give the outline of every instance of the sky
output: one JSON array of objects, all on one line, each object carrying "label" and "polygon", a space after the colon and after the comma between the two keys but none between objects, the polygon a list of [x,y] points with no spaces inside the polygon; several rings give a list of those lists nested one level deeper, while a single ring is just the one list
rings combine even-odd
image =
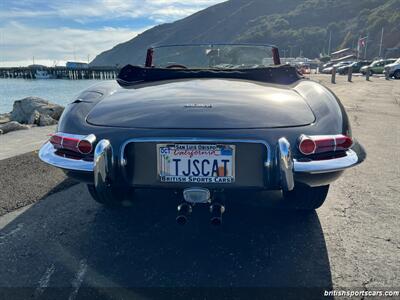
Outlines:
[{"label": "sky", "polygon": [[130,40],[138,34],[158,24],[172,22],[192,14],[207,7],[225,0],[80,0],[0,0],[0,67],[11,66],[26,66],[33,63],[51,66],[56,65],[64,65],[66,61],[92,61],[97,54],[114,46],[119,43]]}]

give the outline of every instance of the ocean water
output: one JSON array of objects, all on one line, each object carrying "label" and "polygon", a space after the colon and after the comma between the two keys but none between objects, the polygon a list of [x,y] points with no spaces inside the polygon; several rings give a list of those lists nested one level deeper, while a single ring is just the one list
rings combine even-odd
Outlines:
[{"label": "ocean water", "polygon": [[83,90],[92,85],[100,82],[100,80],[67,80],[59,79],[37,80],[13,79],[0,79],[0,113],[11,112],[14,101],[30,96],[36,96],[44,99],[64,106],[73,101],[76,96]]}]

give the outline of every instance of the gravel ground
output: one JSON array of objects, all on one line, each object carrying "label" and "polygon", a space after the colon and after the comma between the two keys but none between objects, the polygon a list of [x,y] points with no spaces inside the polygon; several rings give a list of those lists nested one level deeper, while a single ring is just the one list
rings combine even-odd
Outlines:
[{"label": "gravel ground", "polygon": [[369,83],[362,77],[354,78],[352,83],[347,82],[347,76],[338,76],[336,84],[330,84],[330,76],[311,76],[315,80],[319,80],[338,95],[346,108],[352,123],[353,133],[364,146],[368,155],[367,160],[358,167],[347,171],[332,187],[327,203],[318,212],[325,237],[331,265],[332,279],[335,286],[360,286],[372,289],[376,287],[396,287],[400,289],[400,170],[400,81],[388,80],[373,77]]},{"label": "gravel ground", "polygon": [[[322,81],[341,98],[351,118],[354,134],[367,150],[369,156],[363,164],[346,172],[332,187],[325,205],[315,213],[307,215],[271,208],[265,202],[280,202],[280,193],[268,194],[268,201],[261,202],[261,196],[239,193],[233,197],[224,218],[224,226],[217,228],[209,226],[209,215],[205,208],[195,208],[191,221],[183,228],[175,224],[175,208],[173,195],[143,192],[137,193],[138,200],[132,207],[121,210],[106,210],[91,200],[84,186],[66,181],[63,173],[39,164],[35,155],[29,154],[0,162],[1,186],[0,206],[3,212],[40,200],[25,209],[0,217],[0,288],[0,298],[19,296],[25,298],[71,299],[88,297],[109,298],[110,293],[129,299],[164,299],[202,295],[204,299],[221,299],[231,295],[228,290],[174,290],[140,289],[136,287],[219,287],[259,287],[260,289],[237,289],[229,290],[239,299],[267,299],[266,293],[273,293],[277,298],[310,299],[322,298],[324,290],[346,288],[357,290],[400,289],[400,204],[400,158],[398,150],[400,146],[400,82],[374,78],[367,82],[361,77],[354,78],[351,84],[339,75],[335,85],[329,83],[329,76],[313,75],[313,79]],[[262,287],[275,287],[268,291]],[[243,198],[249,204],[244,207]],[[12,287],[27,287],[18,290]],[[352,299],[365,299],[360,296]]]}]

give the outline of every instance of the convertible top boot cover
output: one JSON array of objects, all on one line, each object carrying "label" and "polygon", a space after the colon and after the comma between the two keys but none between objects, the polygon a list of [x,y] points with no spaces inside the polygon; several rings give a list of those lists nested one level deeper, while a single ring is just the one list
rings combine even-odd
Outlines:
[{"label": "convertible top boot cover", "polygon": [[117,78],[118,83],[122,86],[136,85],[145,82],[150,82],[166,80],[202,78],[221,78],[240,79],[279,84],[291,84],[302,78],[293,66],[285,65],[274,66],[246,69],[178,69],[156,68],[145,68],[138,66],[133,66],[129,64],[122,68]]}]

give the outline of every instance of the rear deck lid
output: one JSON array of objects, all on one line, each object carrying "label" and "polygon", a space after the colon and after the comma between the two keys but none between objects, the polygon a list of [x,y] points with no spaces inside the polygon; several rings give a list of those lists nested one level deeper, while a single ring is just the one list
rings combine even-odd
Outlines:
[{"label": "rear deck lid", "polygon": [[296,92],[287,86],[273,85],[250,81],[230,79],[191,79],[185,80],[164,81],[122,88],[96,105],[87,117],[87,122],[94,125],[130,128],[148,128],[161,129],[165,128],[178,129],[223,129],[268,128],[302,126],[313,123],[315,119],[313,112],[303,98]]}]

